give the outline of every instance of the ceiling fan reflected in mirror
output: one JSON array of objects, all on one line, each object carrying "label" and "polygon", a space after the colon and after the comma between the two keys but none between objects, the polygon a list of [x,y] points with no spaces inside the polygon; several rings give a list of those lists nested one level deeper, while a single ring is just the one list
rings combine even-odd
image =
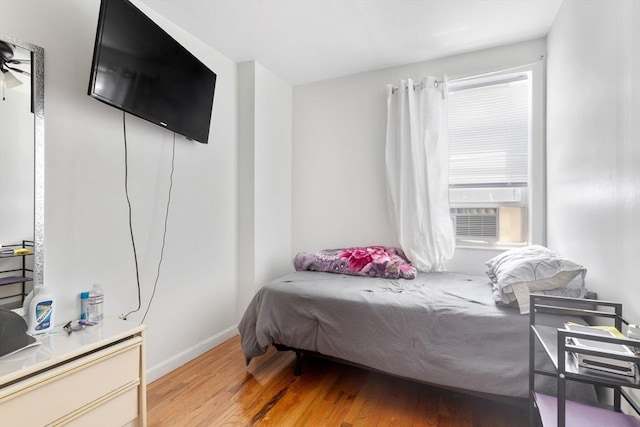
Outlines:
[{"label": "ceiling fan reflected in mirror", "polygon": [[2,87],[2,99],[5,100],[5,89],[10,89],[15,88],[30,80],[31,73],[30,58],[30,52],[25,51],[25,57],[23,58],[16,56],[16,46],[0,40],[0,84]]}]

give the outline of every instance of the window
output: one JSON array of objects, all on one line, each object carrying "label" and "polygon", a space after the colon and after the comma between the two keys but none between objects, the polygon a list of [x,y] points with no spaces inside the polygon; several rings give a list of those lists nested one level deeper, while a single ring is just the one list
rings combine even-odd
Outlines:
[{"label": "window", "polygon": [[[531,209],[534,193],[538,199],[541,189],[535,188],[541,176],[542,151],[541,132],[535,126],[541,126],[541,114],[536,111],[537,103],[542,94],[535,95],[533,91],[542,86],[534,81],[534,71],[531,66],[519,70],[454,80],[448,82],[448,111],[450,146],[449,151],[449,196],[458,246],[493,247],[507,247],[529,244],[541,230],[540,222],[543,215],[536,221],[531,220],[537,214]],[[534,145],[540,147],[534,151]]]}]

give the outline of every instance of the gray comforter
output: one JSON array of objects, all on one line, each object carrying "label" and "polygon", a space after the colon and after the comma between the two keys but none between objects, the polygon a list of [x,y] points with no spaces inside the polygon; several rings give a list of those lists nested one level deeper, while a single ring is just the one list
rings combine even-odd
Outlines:
[{"label": "gray comforter", "polygon": [[416,280],[367,278],[328,273],[301,271],[277,279],[260,289],[248,307],[239,325],[242,348],[247,361],[264,353],[269,345],[280,344],[299,349],[309,350],[355,363],[391,374],[437,385],[496,395],[527,398],[528,394],[528,317],[511,308],[498,307],[492,297],[492,285],[488,278],[448,273],[419,273]]}]

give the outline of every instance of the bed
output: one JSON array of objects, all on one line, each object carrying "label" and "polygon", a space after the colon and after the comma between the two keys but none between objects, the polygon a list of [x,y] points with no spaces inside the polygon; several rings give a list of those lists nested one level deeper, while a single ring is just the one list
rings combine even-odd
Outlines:
[{"label": "bed", "polygon": [[[512,308],[498,306],[492,297],[491,281],[485,276],[473,276],[451,273],[418,273],[414,280],[364,277],[315,271],[297,271],[270,282],[257,292],[239,324],[242,347],[247,363],[266,352],[268,346],[312,352],[382,372],[434,385],[490,397],[528,399],[528,339],[529,317]],[[593,390],[578,386],[572,393],[575,398],[594,400]],[[544,323],[561,326],[561,320],[548,315]],[[548,384],[546,392],[553,392],[553,384]]]}]

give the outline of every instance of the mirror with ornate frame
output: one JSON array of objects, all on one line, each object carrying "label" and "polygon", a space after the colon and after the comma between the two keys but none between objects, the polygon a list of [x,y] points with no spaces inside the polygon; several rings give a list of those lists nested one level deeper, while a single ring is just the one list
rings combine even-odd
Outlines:
[{"label": "mirror with ornate frame", "polygon": [[[18,40],[7,34],[0,33],[0,171],[0,244],[4,250],[0,262],[0,281],[0,293],[0,306],[13,308],[21,306],[25,293],[31,286],[21,287],[7,279],[3,281],[3,277],[25,275],[25,267],[22,263],[22,271],[16,273],[6,272],[24,261],[25,257],[7,256],[10,251],[26,244],[34,252],[26,268],[32,277],[32,287],[41,287],[44,281],[44,49],[31,43]],[[9,267],[3,266],[6,261]]]}]

